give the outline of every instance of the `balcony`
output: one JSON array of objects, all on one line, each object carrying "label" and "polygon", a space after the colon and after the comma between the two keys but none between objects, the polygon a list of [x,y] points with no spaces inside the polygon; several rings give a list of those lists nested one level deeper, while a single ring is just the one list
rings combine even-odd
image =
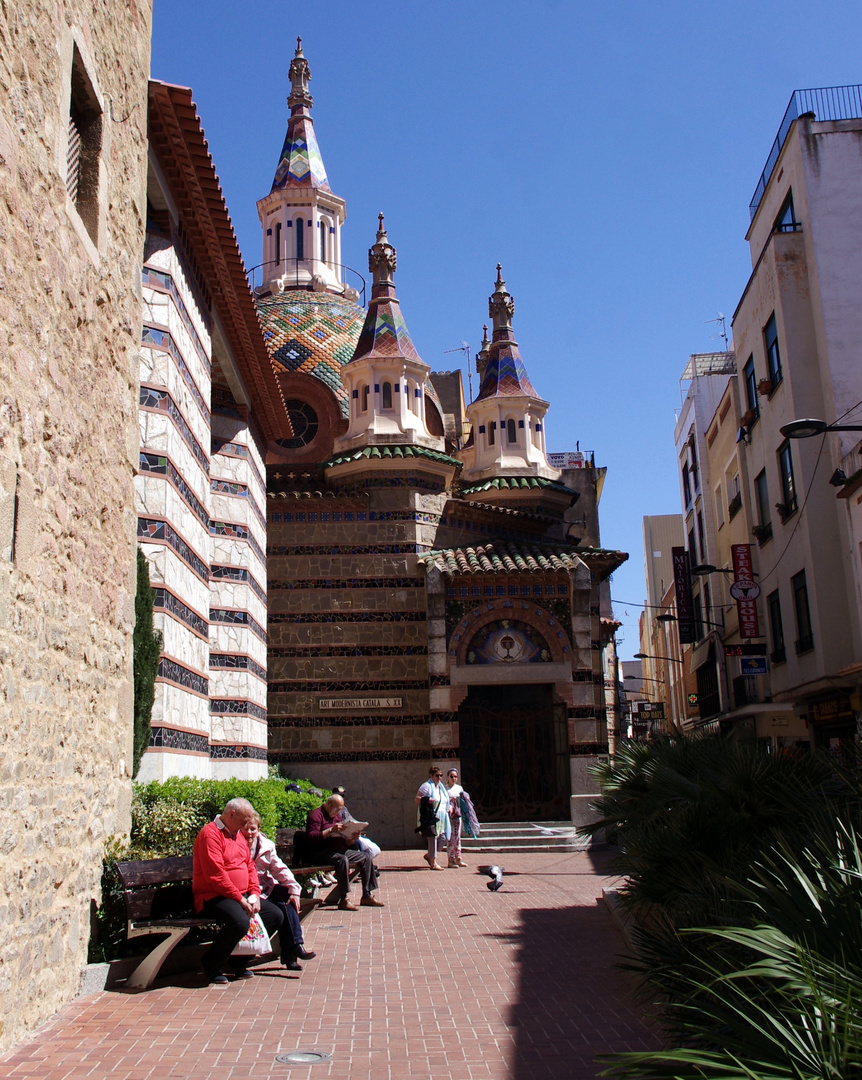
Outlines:
[{"label": "balcony", "polygon": [[817,121],[832,121],[862,118],[862,85],[845,86],[794,91],[792,95],[750,204],[750,219],[754,219],[793,121],[807,113],[814,113]]},{"label": "balcony", "polygon": [[756,525],[752,527],[752,532],[760,548],[773,537],[773,531],[771,521],[765,524],[761,525]]},{"label": "balcony", "polygon": [[728,505],[728,510],[729,520],[733,519],[742,507],[742,496],[740,491],[736,494]]},{"label": "balcony", "polygon": [[785,523],[791,516],[797,512],[797,502],[794,495],[788,502],[775,504],[777,510],[782,523]]},{"label": "balcony", "polygon": [[783,646],[770,653],[770,660],[773,665],[780,664],[786,662],[786,652]]}]

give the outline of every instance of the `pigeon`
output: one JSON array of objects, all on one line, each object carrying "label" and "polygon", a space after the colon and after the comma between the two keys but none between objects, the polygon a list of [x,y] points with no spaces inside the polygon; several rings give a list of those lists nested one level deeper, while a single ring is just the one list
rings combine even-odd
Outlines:
[{"label": "pigeon", "polygon": [[486,873],[492,880],[487,883],[487,888],[491,891],[495,892],[500,889],[503,883],[503,869],[495,864],[487,868]]}]

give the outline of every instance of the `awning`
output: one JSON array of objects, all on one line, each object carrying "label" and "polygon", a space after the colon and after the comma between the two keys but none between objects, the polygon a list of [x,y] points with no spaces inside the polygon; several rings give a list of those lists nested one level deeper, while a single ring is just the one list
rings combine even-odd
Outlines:
[{"label": "awning", "polygon": [[690,670],[695,671],[705,664],[710,657],[713,646],[713,639],[709,637],[695,646],[691,654]]}]

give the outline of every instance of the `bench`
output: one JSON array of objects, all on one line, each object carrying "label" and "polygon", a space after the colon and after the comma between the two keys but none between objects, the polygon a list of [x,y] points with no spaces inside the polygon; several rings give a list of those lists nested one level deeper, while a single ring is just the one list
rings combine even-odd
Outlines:
[{"label": "bench", "polygon": [[197,916],[194,910],[192,888],[192,856],[183,856],[151,860],[120,862],[114,864],[124,892],[127,922],[127,936],[129,940],[156,934],[167,935],[138,965],[124,984],[128,989],[145,990],[151,987],[167,957],[194,928],[217,929],[217,924],[211,920]]},{"label": "bench", "polygon": [[[305,885],[307,881],[321,873],[334,873],[335,868],[334,864],[305,865],[297,863],[294,839],[297,833],[307,840],[305,831],[287,828],[277,830],[276,839],[276,851],[279,858],[288,865],[299,883]],[[340,891],[338,885],[334,885],[323,899],[317,899],[316,894],[310,902],[314,905],[327,905],[337,903],[340,898]],[[358,867],[352,866],[349,869],[349,878],[352,882],[358,873]]]},{"label": "bench", "polygon": [[[125,982],[126,989],[141,990],[150,989],[168,957],[193,929],[204,929],[212,932],[210,938],[218,929],[218,924],[212,920],[198,916],[194,909],[192,886],[193,856],[182,856],[151,860],[119,862],[113,865],[123,888],[127,923],[127,936],[129,940],[155,935],[167,935],[141,961]],[[315,898],[303,898],[300,903],[300,920],[304,918],[322,902]],[[322,868],[299,869],[294,876],[312,876]]]}]

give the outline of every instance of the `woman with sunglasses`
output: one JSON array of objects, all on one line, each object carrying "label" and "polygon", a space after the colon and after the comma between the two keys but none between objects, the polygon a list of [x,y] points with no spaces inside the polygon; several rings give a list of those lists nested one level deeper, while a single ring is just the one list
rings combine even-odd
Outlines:
[{"label": "woman with sunglasses", "polygon": [[451,836],[451,822],[449,814],[450,801],[448,792],[442,781],[442,769],[438,766],[432,766],[429,771],[429,779],[419,787],[415,800],[418,808],[417,813],[418,818],[416,832],[427,838],[428,850],[424,857],[431,870],[443,870],[444,868],[437,860],[438,848]]},{"label": "woman with sunglasses", "polygon": [[450,799],[449,810],[451,833],[447,844],[448,868],[459,868],[468,866],[461,857],[462,814],[461,809],[461,796],[464,790],[459,781],[458,769],[450,768],[447,773],[447,787]]}]

